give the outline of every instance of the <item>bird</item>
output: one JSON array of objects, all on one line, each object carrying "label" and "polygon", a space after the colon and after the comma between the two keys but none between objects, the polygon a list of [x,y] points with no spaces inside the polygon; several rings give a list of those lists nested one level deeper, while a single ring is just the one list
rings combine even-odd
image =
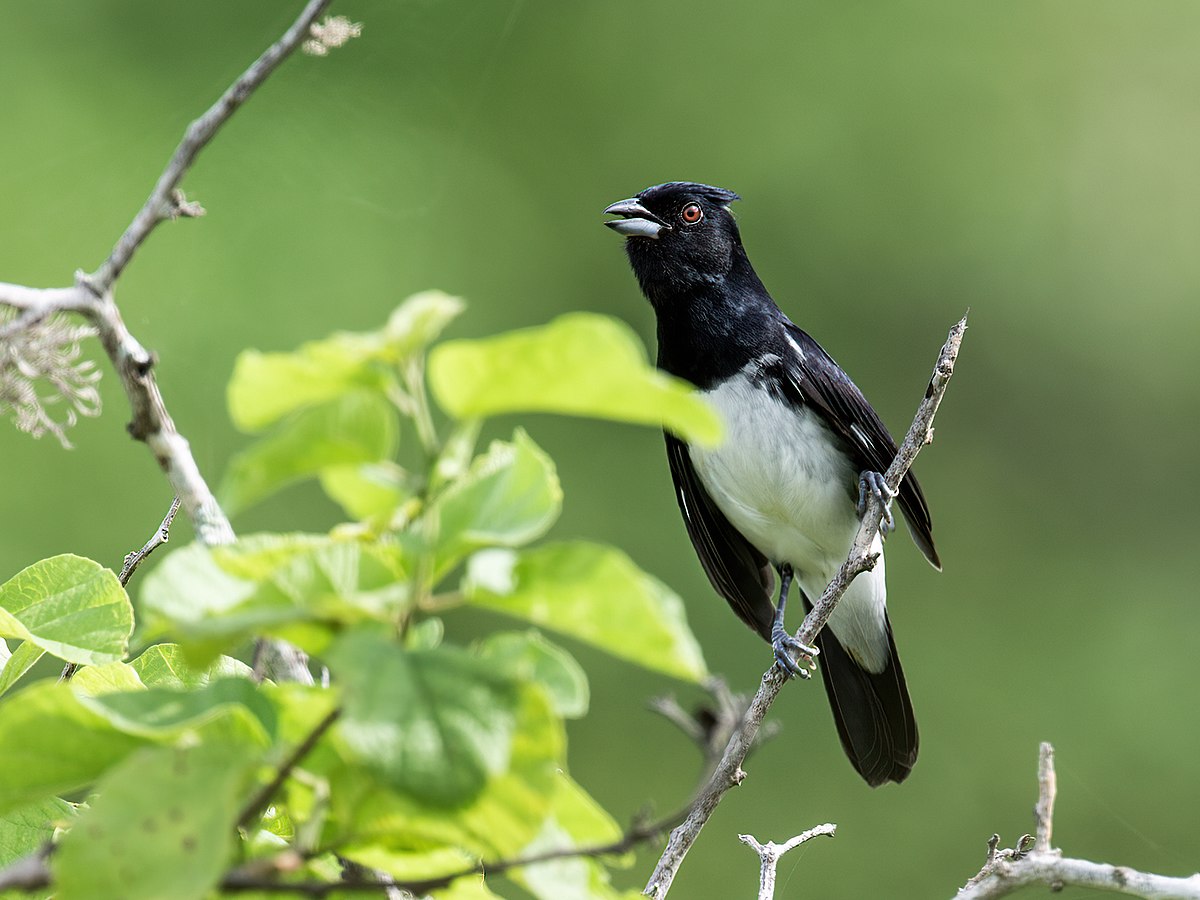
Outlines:
[{"label": "bird", "polygon": [[[666,450],[677,499],[688,534],[711,584],[746,624],[772,645],[775,662],[791,677],[807,677],[816,656],[841,743],[853,767],[871,787],[905,780],[916,762],[919,742],[916,720],[887,612],[883,536],[895,528],[890,501],[896,500],[919,550],[940,571],[928,506],[915,476],[909,473],[894,494],[881,475],[898,452],[894,439],[864,395],[834,359],[780,310],[750,263],[729,205],[742,198],[730,190],[694,182],[668,182],[607,206],[604,224],[622,236],[633,273],[657,318],[657,367],[696,386],[723,419],[725,439],[714,448],[691,444],[665,429]],[[871,494],[880,498],[885,510],[872,551],[880,555],[874,568],[856,577],[810,648],[783,627],[791,582],[809,610],[847,556]]]}]

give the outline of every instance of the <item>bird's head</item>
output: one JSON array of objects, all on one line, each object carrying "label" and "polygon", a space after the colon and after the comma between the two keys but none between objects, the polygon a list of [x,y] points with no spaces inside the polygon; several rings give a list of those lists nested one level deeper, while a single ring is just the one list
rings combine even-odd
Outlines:
[{"label": "bird's head", "polygon": [[610,205],[604,213],[620,217],[603,223],[626,237],[626,248],[631,264],[644,292],[654,302],[708,283],[717,283],[728,274],[741,247],[740,235],[728,205],[740,197],[732,191],[699,183],[671,182],[647,188],[634,197]]}]

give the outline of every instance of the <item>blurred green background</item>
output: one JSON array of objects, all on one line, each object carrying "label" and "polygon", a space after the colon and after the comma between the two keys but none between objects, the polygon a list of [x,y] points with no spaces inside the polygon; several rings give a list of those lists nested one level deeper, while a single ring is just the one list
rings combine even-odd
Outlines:
[{"label": "blurred green background", "polygon": [[[1200,708],[1195,645],[1200,626],[1196,451],[1200,436],[1200,165],[1200,5],[1178,2],[678,2],[357,0],[333,8],[365,24],[362,38],[326,59],[292,58],[218,137],[184,184],[210,214],[159,228],[122,279],[118,298],[132,331],[161,357],[159,376],[167,403],[213,482],[244,439],[228,424],[223,388],[240,349],[282,350],[335,329],[375,328],[404,295],[435,286],[470,300],[453,336],[485,335],[584,308],[621,316],[653,344],[653,321],[600,210],[652,183],[687,178],[734,188],[746,198],[736,208],[751,257],[782,308],[847,367],[895,432],[907,426],[947,328],[970,306],[972,325],[931,446],[919,463],[946,572],[930,571],[902,532],[888,546],[892,613],[923,735],[922,759],[906,784],[869,791],[842,757],[819,683],[791,686],[772,713],[785,732],[751,760],[745,785],[727,797],[684,866],[672,897],[753,897],[758,862],[735,835],[781,840],[825,820],[839,823],[837,839],[808,845],[783,859],[777,898],[948,897],[980,865],[993,830],[1009,845],[1031,826],[1037,741],[1056,743],[1060,789],[1055,838],[1071,854],[1182,875],[1200,868]],[[7,2],[0,44],[0,280],[56,286],[97,265],[143,200],[184,128],[294,17],[300,2]],[[567,506],[554,535],[611,540],[683,594],[711,666],[739,689],[752,690],[770,654],[710,590],[679,521],[659,435],[652,430],[539,416],[522,419],[559,464]],[[0,428],[0,578],[41,557],[72,550],[113,565],[150,535],[171,497],[149,454],[124,436],[127,406],[109,375],[104,417],[73,430],[74,452]],[[593,713],[570,729],[572,771],[617,816],[677,807],[691,791],[699,755],[644,703],[670,689],[692,702],[699,693],[574,646],[592,678]],[[327,528],[336,511],[307,486],[289,491],[235,522],[241,531]],[[447,623],[458,636],[496,625],[460,612]],[[642,853],[626,882],[641,885],[656,854]]]}]

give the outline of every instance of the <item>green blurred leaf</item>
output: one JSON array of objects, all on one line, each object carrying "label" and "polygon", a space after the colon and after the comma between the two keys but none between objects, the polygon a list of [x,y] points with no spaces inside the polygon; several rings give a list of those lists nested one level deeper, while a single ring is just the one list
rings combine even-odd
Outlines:
[{"label": "green blurred leaf", "polygon": [[308,342],[292,353],[262,353],[251,349],[239,355],[227,391],[228,406],[235,425],[245,431],[256,432],[296,410],[328,401],[354,388],[382,389],[391,379],[391,370],[395,364],[421,350],[464,308],[461,301],[435,290],[413,295],[395,310],[382,330],[364,333],[338,332],[324,340]]},{"label": "green blurred leaf", "polygon": [[331,668],[345,689],[345,714],[336,727],[337,739],[351,758],[360,761],[396,789],[432,806],[450,807],[466,804],[482,791],[490,777],[508,771],[519,700],[518,690],[512,682],[497,676],[490,665],[448,646],[430,650],[404,650],[386,638],[358,630],[340,638],[327,656]]},{"label": "green blurred leaf", "polygon": [[108,897],[124,900],[202,900],[217,883],[231,858],[241,790],[249,768],[258,761],[238,748],[204,745],[188,748],[152,748],[137,753],[107,775],[100,784],[98,795],[63,839],[51,862],[60,900],[101,900]]},{"label": "green blurred leaf", "polygon": [[320,482],[325,494],[340,505],[350,518],[359,521],[379,516],[388,516],[411,492],[408,473],[389,459],[371,463],[328,467],[320,471]]},{"label": "green blurred leaf", "polygon": [[108,768],[144,743],[141,739],[120,732],[103,717],[83,704],[66,684],[39,682],[4,699],[0,709],[0,813],[54,794],[77,790],[90,785]]},{"label": "green blurred leaf", "polygon": [[38,561],[20,572],[0,587],[0,635],[28,641],[64,660],[80,664],[97,664],[118,660],[124,657],[133,624],[133,610],[124,589],[113,572],[91,560],[70,554],[65,554]]},{"label": "green blurred leaf", "polygon": [[566,718],[580,718],[586,714],[589,702],[589,689],[586,675],[575,659],[564,649],[552,643],[537,631],[531,630],[523,633],[505,632],[492,634],[480,642],[478,652],[481,658],[496,665],[498,670],[518,680],[536,683],[546,690],[557,713]]},{"label": "green blurred leaf", "polygon": [[384,329],[384,334],[389,355],[394,359],[400,359],[422,350],[439,336],[445,327],[464,310],[465,304],[461,299],[436,290],[430,290],[410,296],[391,314]]},{"label": "green blurred leaf", "polygon": [[250,506],[291,483],[317,475],[327,468],[377,462],[394,455],[398,439],[399,425],[395,408],[379,392],[359,389],[345,393],[318,406],[302,410],[279,425],[271,434],[239,453],[230,463],[219,492],[221,503],[227,512],[234,513]]},{"label": "green blurred leaf", "polygon": [[[624,833],[609,814],[585,791],[567,775],[561,774],[558,779],[551,811],[538,834],[523,851],[523,855],[533,855],[545,852],[606,845],[620,840]],[[541,900],[604,900],[621,896],[611,885],[606,867],[596,858],[578,856],[561,858],[523,867],[513,871],[512,878]]]},{"label": "green blurred leaf", "polygon": [[0,696],[7,692],[28,670],[39,661],[45,651],[30,641],[22,642],[12,654],[7,654],[7,648],[1,640],[0,647],[5,647],[5,658],[0,656]]},{"label": "green blurred leaf", "polygon": [[616,656],[682,679],[698,681],[708,674],[699,646],[687,624],[682,600],[666,586],[637,567],[623,552],[608,546],[586,542],[571,542],[546,545],[518,553],[499,550],[479,552],[470,560],[462,591],[469,601],[523,619],[592,644]]},{"label": "green blurred leaf", "polygon": [[495,894],[488,888],[482,875],[464,877],[457,880],[447,887],[435,890],[429,895],[437,900],[502,900],[499,895]]},{"label": "green blurred leaf", "polygon": [[463,476],[449,485],[432,503],[419,527],[433,522],[435,531],[435,574],[440,575],[473,550],[493,545],[518,546],[540,537],[553,523],[561,510],[562,494],[553,461],[519,428],[510,442],[494,441],[485,453],[477,457]]},{"label": "green blurred leaf", "polygon": [[201,731],[230,743],[269,746],[277,728],[275,709],[250,680],[243,678],[223,678],[211,681],[205,685],[188,689],[157,687],[131,691],[109,692],[81,698],[83,703],[123,732],[159,741],[169,740],[187,732]]},{"label": "green blurred leaf", "polygon": [[256,432],[294,411],[327,401],[356,388],[380,388],[384,375],[368,364],[380,354],[378,337],[339,333],[324,340],[306,343],[292,353],[264,353],[254,350],[243,351],[238,357],[227,390],[227,401],[234,424],[243,431]]},{"label": "green blurred leaf", "polygon": [[641,342],[627,325],[610,317],[587,313],[564,315],[543,326],[520,330],[485,339],[449,341],[431,350],[429,362],[430,385],[441,407],[458,418],[485,416],[508,412],[537,411],[586,416],[665,427],[688,441],[711,446],[720,440],[722,430],[718,414],[687,383],[667,375],[648,364]]},{"label": "green blurred leaf", "polygon": [[57,825],[68,823],[76,814],[75,806],[54,796],[0,815],[0,868],[39,850],[52,836]]}]

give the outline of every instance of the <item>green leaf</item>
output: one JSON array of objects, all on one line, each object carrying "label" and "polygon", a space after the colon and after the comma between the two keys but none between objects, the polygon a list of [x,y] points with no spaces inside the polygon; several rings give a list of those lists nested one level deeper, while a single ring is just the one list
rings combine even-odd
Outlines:
[{"label": "green leaf", "polygon": [[[7,692],[15,683],[39,661],[45,651],[29,640],[20,644],[15,651],[7,655],[7,659],[0,659],[0,696]],[[0,647],[5,647],[4,643],[0,640]]]},{"label": "green leaf", "polygon": [[170,687],[189,688],[200,687],[209,683],[212,678],[249,678],[253,675],[251,667],[236,659],[225,656],[219,657],[210,667],[196,668],[188,664],[182,649],[176,644],[164,643],[152,646],[128,664],[138,675],[142,683],[148,687]]},{"label": "green leaf", "polygon": [[711,446],[719,441],[722,431],[719,416],[687,383],[662,373],[648,364],[640,341],[627,325],[610,317],[587,313],[575,313],[559,317],[545,326],[520,330],[485,339],[449,341],[433,349],[429,361],[430,384],[436,399],[447,412],[459,418],[523,411],[553,412],[665,427],[687,441]]},{"label": "green leaf", "polygon": [[385,339],[389,354],[394,359],[401,359],[422,350],[439,336],[445,327],[464,310],[465,304],[461,299],[436,290],[430,290],[413,295],[404,301],[390,316],[384,330]]},{"label": "green leaf", "polygon": [[446,807],[465,805],[482,791],[490,777],[508,771],[519,700],[518,690],[512,682],[497,676],[487,664],[451,647],[406,651],[383,637],[357,630],[338,639],[327,659],[345,690],[345,714],[336,727],[337,740],[350,758],[364,764],[394,788],[427,805]]},{"label": "green leaf", "polygon": [[339,504],[351,519],[360,521],[379,516],[388,516],[412,493],[408,473],[389,459],[371,463],[324,468],[320,473],[320,483],[326,495]]},{"label": "green leaf", "polygon": [[202,900],[217,884],[232,856],[234,832],[241,792],[249,767],[258,761],[236,748],[204,745],[188,748],[152,748],[137,753],[105,777],[90,808],[82,813],[77,824],[66,834],[51,862],[60,900],[119,898],[123,900]]},{"label": "green leaf", "polygon": [[264,353],[254,350],[243,351],[238,357],[227,391],[227,401],[234,424],[243,431],[256,432],[294,411],[331,400],[355,388],[378,388],[382,383],[382,373],[369,365],[379,354],[379,341],[377,337],[338,333],[325,340],[306,343],[293,353]]},{"label": "green leaf", "polygon": [[229,743],[268,747],[277,729],[276,714],[273,706],[257,689],[253,682],[244,678],[215,679],[202,687],[179,689],[158,687],[132,691],[112,692],[81,698],[83,703],[123,732],[161,742],[171,740],[189,732],[202,732]]},{"label": "green leaf", "polygon": [[502,900],[499,895],[495,894],[487,886],[483,875],[465,877],[457,880],[447,887],[435,890],[429,895],[436,900]]},{"label": "green leaf", "polygon": [[493,441],[486,453],[475,458],[465,475],[453,482],[434,500],[419,527],[433,524],[437,576],[442,574],[468,553],[486,546],[520,546],[540,536],[553,524],[561,509],[562,493],[552,460],[519,428],[510,442]]},{"label": "green leaf", "polygon": [[0,709],[0,813],[54,794],[77,790],[92,784],[104,771],[144,743],[141,739],[119,732],[103,717],[83,704],[67,685],[38,682],[4,700]]},{"label": "green leaf", "polygon": [[495,664],[503,672],[518,680],[536,683],[546,690],[557,713],[566,718],[580,718],[586,714],[589,702],[589,688],[585,672],[567,651],[551,642],[538,632],[531,630],[523,633],[509,632],[494,633],[481,641],[478,652],[481,658]]},{"label": "green leaf", "polygon": [[0,636],[13,637],[30,642],[61,659],[78,664],[99,664],[123,659],[133,624],[133,610],[124,589],[113,572],[91,560],[70,554],[64,554],[34,563],[0,586]]},{"label": "green leaf", "polygon": [[318,475],[325,469],[381,461],[395,453],[399,427],[395,408],[378,392],[359,389],[344,394],[315,407],[302,410],[284,422],[271,434],[235,456],[224,478],[219,493],[222,506],[230,513],[241,511],[295,481]]},{"label": "green leaf", "polygon": [[[405,853],[433,851],[440,847],[460,848],[479,860],[512,857],[534,838],[548,813],[555,788],[555,778],[563,763],[565,738],[561,721],[551,712],[545,693],[528,685],[517,685],[520,701],[516,709],[509,771],[490,777],[481,793],[466,806],[447,808],[433,806],[387,787],[360,766],[342,763],[329,770],[333,831],[351,859],[361,848],[380,847]],[[388,872],[390,864],[380,866]]]},{"label": "green leaf", "polygon": [[497,550],[478,553],[470,561],[462,590],[469,601],[588,642],[619,657],[685,680],[700,681],[707,673],[701,650],[687,625],[682,600],[659,581],[638,568],[623,552],[608,546],[586,542],[548,544],[519,554]]},{"label": "green leaf", "polygon": [[141,690],[145,687],[134,668],[124,663],[117,662],[99,666],[91,666],[80,669],[71,680],[71,686],[76,693],[88,696],[99,696],[105,694]]},{"label": "green leaf", "polygon": [[50,839],[58,825],[68,823],[75,815],[75,805],[54,797],[13,810],[0,816],[0,868],[37,851]]},{"label": "green leaf", "polygon": [[[592,797],[567,775],[559,776],[551,810],[537,836],[525,849],[522,855],[533,855],[545,852],[608,845],[621,839],[622,832],[610,815],[601,808]],[[561,858],[519,868],[513,871],[512,878],[540,900],[604,900],[621,896],[611,887],[606,867],[596,858],[579,856]]]},{"label": "green leaf", "polygon": [[430,291],[411,296],[392,314],[383,330],[365,333],[337,333],[324,340],[306,343],[292,353],[263,353],[250,349],[239,356],[227,390],[228,405],[235,425],[245,431],[258,431],[295,410],[325,402],[355,388],[365,387],[378,390],[390,381],[393,366],[422,349],[463,309],[463,302],[440,292]]},{"label": "green leaf", "polygon": [[322,651],[333,627],[373,618],[391,622],[407,601],[409,585],[403,577],[402,557],[396,546],[318,535],[264,535],[247,536],[233,545],[211,549],[195,544],[172,552],[144,583],[142,598],[142,638],[146,640],[169,634],[177,637],[192,664],[209,663],[218,653],[254,635],[269,634],[291,640],[310,652]]}]

